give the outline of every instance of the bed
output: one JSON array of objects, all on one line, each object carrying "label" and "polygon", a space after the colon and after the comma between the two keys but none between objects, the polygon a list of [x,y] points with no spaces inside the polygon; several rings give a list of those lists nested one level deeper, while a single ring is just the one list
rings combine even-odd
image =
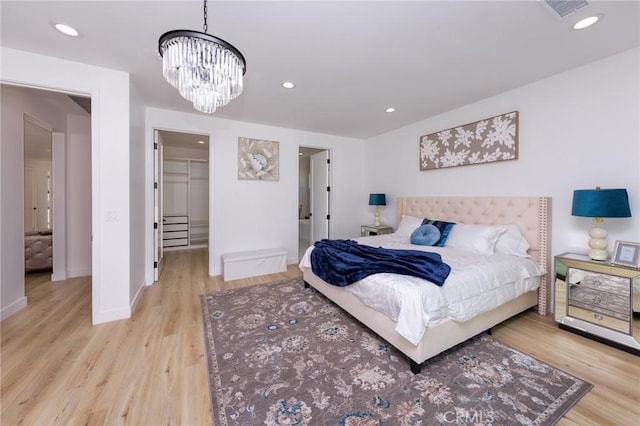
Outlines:
[{"label": "bed", "polygon": [[52,230],[44,230],[46,231],[25,232],[25,272],[37,272],[52,271],[53,265],[53,247]]},{"label": "bed", "polygon": [[[404,216],[444,220],[458,223],[484,225],[517,225],[528,244],[529,262],[535,263],[539,270],[536,285],[531,289],[514,296],[500,305],[467,319],[441,318],[422,329],[419,340],[406,338],[406,333],[398,332],[399,322],[378,306],[373,308],[366,303],[350,289],[329,284],[313,273],[309,260],[313,246],[308,249],[300,264],[306,286],[311,286],[342,308],[408,357],[413,372],[417,374],[426,360],[470,338],[519,313],[536,306],[539,315],[546,315],[548,307],[547,294],[548,272],[550,268],[550,215],[551,199],[547,197],[406,197],[397,199],[398,211],[398,222],[401,226]],[[437,248],[445,261],[447,247]],[[500,259],[503,254],[498,254],[494,259]],[[446,281],[442,289],[448,285]]]}]

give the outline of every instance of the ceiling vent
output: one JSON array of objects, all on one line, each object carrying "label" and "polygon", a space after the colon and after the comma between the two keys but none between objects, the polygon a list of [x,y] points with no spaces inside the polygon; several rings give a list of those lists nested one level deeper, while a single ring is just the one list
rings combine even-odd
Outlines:
[{"label": "ceiling vent", "polygon": [[590,4],[584,0],[544,0],[543,3],[547,5],[549,9],[556,17],[563,18],[574,13]]}]

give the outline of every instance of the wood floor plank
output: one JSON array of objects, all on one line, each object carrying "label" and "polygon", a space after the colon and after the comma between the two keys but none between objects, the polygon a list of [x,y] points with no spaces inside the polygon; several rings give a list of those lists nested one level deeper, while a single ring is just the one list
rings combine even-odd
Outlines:
[{"label": "wood floor plank", "polygon": [[[91,326],[91,280],[85,276],[51,284],[47,274],[31,275],[25,288],[29,306],[0,323],[1,409],[0,425],[152,425],[210,425],[211,421],[207,372],[199,297],[204,294],[302,276],[296,265],[292,265],[283,273],[226,282],[220,277],[209,277],[207,273],[208,262],[206,249],[166,252],[166,265],[159,282],[145,289],[131,319]],[[594,388],[560,421],[559,425],[640,425],[640,365],[638,357],[559,329],[550,316],[541,318],[533,311],[529,311],[494,328],[493,335],[504,343],[594,384]]]}]

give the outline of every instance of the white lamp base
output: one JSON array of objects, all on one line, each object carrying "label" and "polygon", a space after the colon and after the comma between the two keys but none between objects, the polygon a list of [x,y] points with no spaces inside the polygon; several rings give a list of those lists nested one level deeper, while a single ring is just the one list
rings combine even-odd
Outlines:
[{"label": "white lamp base", "polygon": [[380,211],[379,206],[375,206],[374,213],[374,226],[378,227],[381,226],[380,215]]},{"label": "white lamp base", "polygon": [[588,231],[591,238],[589,241],[589,246],[591,249],[589,252],[589,257],[593,260],[603,261],[607,260],[607,242],[606,238],[608,234],[606,230],[597,226]]}]

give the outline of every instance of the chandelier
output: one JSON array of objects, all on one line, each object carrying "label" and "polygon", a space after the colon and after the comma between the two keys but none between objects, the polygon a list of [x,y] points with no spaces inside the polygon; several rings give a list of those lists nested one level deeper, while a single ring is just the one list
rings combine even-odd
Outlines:
[{"label": "chandelier", "polygon": [[160,38],[158,50],[163,62],[163,74],[166,80],[177,89],[182,97],[192,102],[195,109],[205,113],[213,113],[217,108],[225,105],[241,94],[243,87],[243,76],[246,71],[246,65],[244,57],[234,46],[223,40],[207,34],[207,0],[204,0],[204,19],[203,32],[187,30],[175,30],[164,33]]}]

